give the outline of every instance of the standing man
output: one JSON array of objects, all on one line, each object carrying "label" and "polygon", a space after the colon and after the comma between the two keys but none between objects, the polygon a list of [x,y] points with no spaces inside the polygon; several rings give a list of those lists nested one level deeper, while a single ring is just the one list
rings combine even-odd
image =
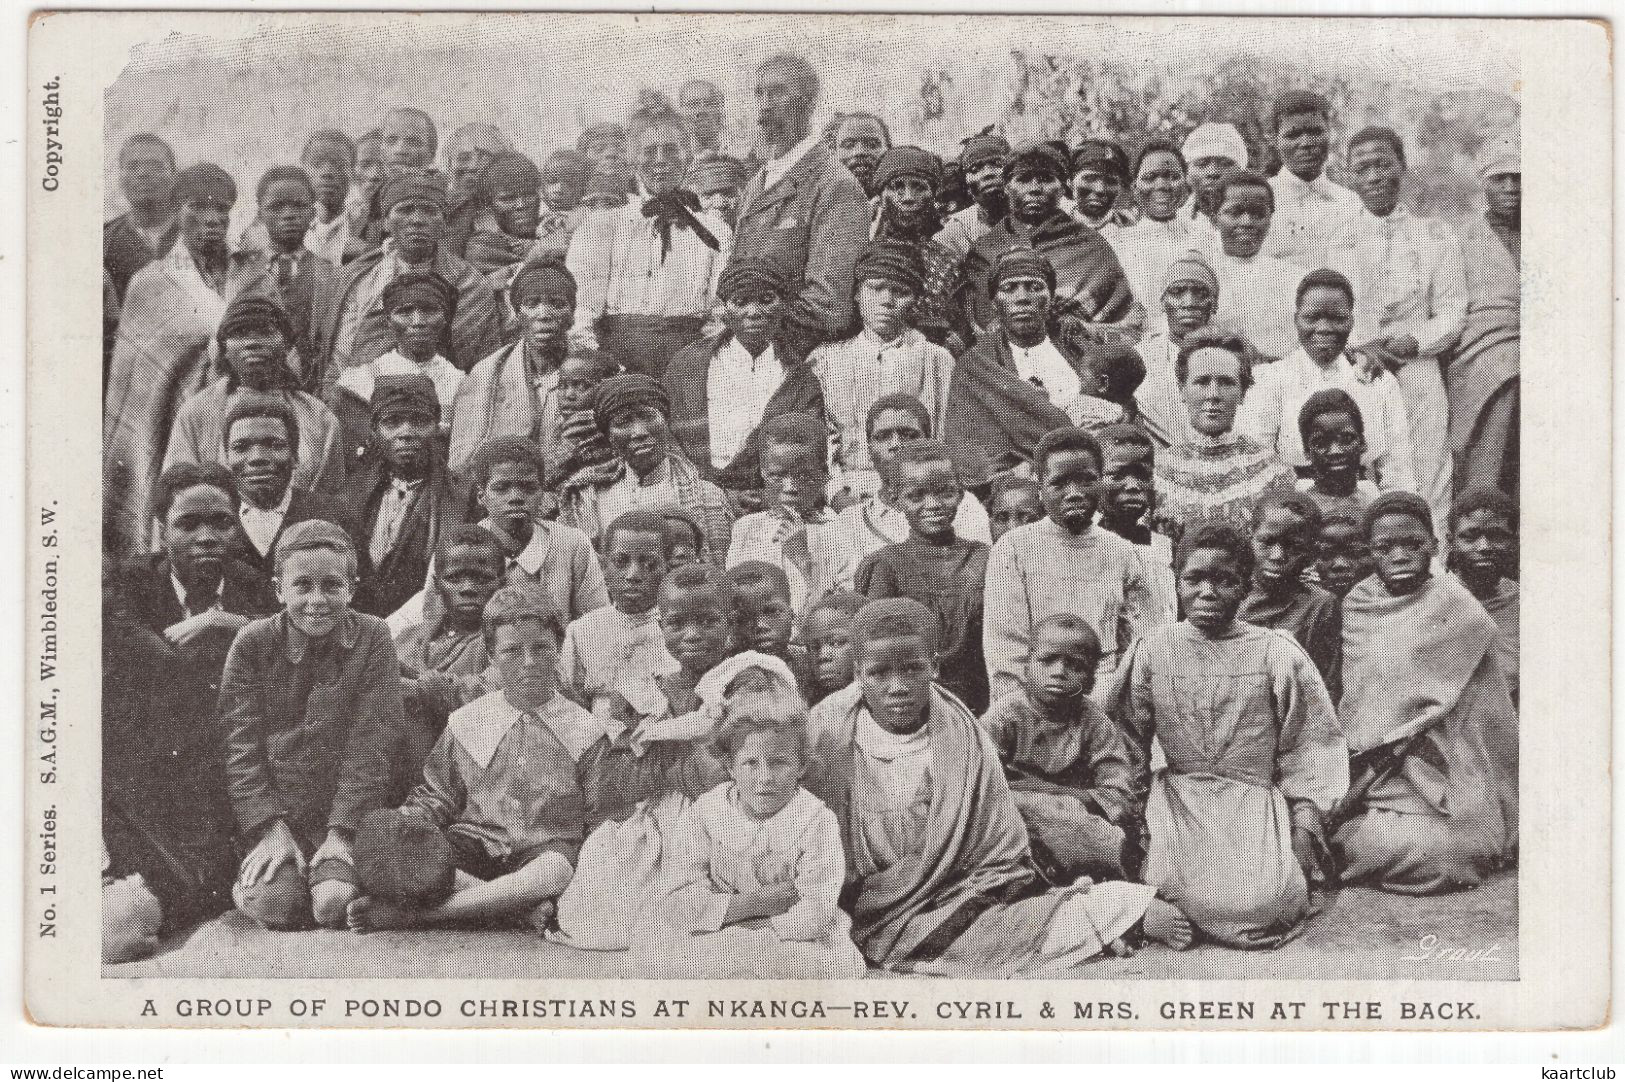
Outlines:
[{"label": "standing man", "polygon": [[746,187],[733,248],[734,257],[754,256],[773,259],[800,285],[785,307],[785,350],[800,360],[815,346],[848,334],[854,322],[853,271],[868,234],[868,206],[861,186],[810,126],[820,87],[817,73],[802,56],[778,53],[758,67],[755,91],[762,142],[772,156]]},{"label": "standing man", "polygon": [[973,244],[1007,213],[1008,205],[1004,187],[1004,168],[1011,150],[1009,142],[989,130],[965,139],[958,161],[974,204],[951,215],[934,239],[961,260],[968,254]]},{"label": "standing man", "polygon": [[129,211],[105,222],[103,240],[104,268],[122,305],[131,278],[139,269],[168,252],[178,236],[176,216],[177,207],[171,195],[171,186],[176,169],[173,151],[166,142],[155,134],[143,132],[130,136],[122,146],[118,158],[120,191],[129,206]]},{"label": "standing man", "polygon": [[[386,113],[379,133],[377,147],[377,194],[382,193],[384,183],[391,177],[414,170],[432,170],[438,146],[437,128],[427,113],[413,107],[394,107]],[[386,234],[383,218],[386,211],[379,206],[376,194],[368,205],[367,219],[363,231],[364,240],[369,248],[380,244]]]},{"label": "standing man", "polygon": [[346,203],[355,173],[357,154],[356,147],[344,133],[331,129],[316,131],[308,140],[301,155],[300,162],[312,181],[316,196],[316,217],[308,229],[304,243],[305,247],[335,267],[342,266],[350,240],[350,219],[346,212]]},{"label": "standing man", "polygon": [[1333,234],[1360,211],[1360,198],[1348,189],[1332,182],[1324,173],[1331,146],[1330,104],[1322,95],[1304,91],[1290,91],[1279,96],[1271,112],[1271,130],[1283,167],[1269,182],[1275,194],[1276,214],[1265,254],[1297,264],[1306,271],[1325,267],[1327,248]]},{"label": "standing man", "polygon": [[722,90],[712,81],[701,79],[691,79],[683,84],[679,90],[677,108],[683,117],[692,136],[696,153],[721,152],[721,137],[724,120],[725,99]]},{"label": "standing man", "polygon": [[572,236],[566,263],[577,284],[577,305],[572,334],[582,347],[601,349],[627,367],[659,379],[671,357],[701,336],[732,231],[719,216],[703,211],[694,193],[679,187],[692,155],[686,125],[674,112],[634,114],[628,135],[644,197],[619,208],[586,217]]},{"label": "standing man", "polygon": [[1399,201],[1407,166],[1402,140],[1391,128],[1375,127],[1363,129],[1349,142],[1348,169],[1363,207],[1330,241],[1326,265],[1343,273],[1353,286],[1355,299],[1350,347],[1396,375],[1409,421],[1416,489],[1434,512],[1436,529],[1445,537],[1452,486],[1449,409],[1439,357],[1458,341],[1467,311],[1467,287],[1460,246],[1455,234],[1440,220],[1415,216]]},{"label": "standing man", "polygon": [[875,176],[880,157],[893,146],[887,125],[876,115],[864,111],[837,114],[829,129],[829,142],[841,162],[863,187],[866,196],[872,199],[880,193]]},{"label": "standing man", "polygon": [[456,290],[457,298],[446,357],[464,372],[501,345],[500,322],[495,298],[485,278],[465,261],[440,246],[446,225],[446,185],[440,174],[419,170],[391,176],[383,183],[378,201],[389,235],[387,242],[347,264],[335,301],[323,322],[319,343],[324,359],[324,380],[330,385],[347,368],[369,363],[393,348],[394,343],[383,301],[384,288],[404,273],[437,274]]}]

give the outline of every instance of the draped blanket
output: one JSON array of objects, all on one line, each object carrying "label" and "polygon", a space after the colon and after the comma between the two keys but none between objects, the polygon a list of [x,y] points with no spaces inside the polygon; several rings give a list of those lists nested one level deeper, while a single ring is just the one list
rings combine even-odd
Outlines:
[{"label": "draped blanket", "polygon": [[206,284],[186,244],[175,244],[167,255],[136,272],[126,294],[106,392],[103,428],[104,534],[118,555],[129,555],[148,550],[151,537],[148,503],[181,403],[207,385],[211,378],[210,347],[227,299]]},{"label": "draped blanket", "polygon": [[1056,301],[1092,324],[1117,324],[1133,316],[1135,307],[1130,283],[1110,244],[1095,231],[1058,210],[1023,236],[1017,234],[1008,218],[993,226],[977,240],[964,260],[962,293],[967,311],[978,332],[989,328],[998,319],[987,285],[1000,255],[1013,248],[1030,247],[1046,256],[1056,270]]},{"label": "draped blanket", "polygon": [[[956,446],[976,449],[984,456],[989,471],[996,474],[1031,462],[1033,449],[1045,433],[1072,424],[1065,411],[1053,406],[1045,392],[1018,376],[1005,332],[1001,329],[986,334],[956,361],[951,375],[944,432]],[[973,486],[984,479],[971,477],[964,481]]]},{"label": "draped blanket", "polygon": [[1519,266],[1516,259],[1488,222],[1479,216],[1467,226],[1462,241],[1469,293],[1467,314],[1459,342],[1447,361],[1446,378],[1450,410],[1449,426],[1452,449],[1459,455],[1471,444],[1482,411],[1500,389],[1519,376],[1521,347]]}]

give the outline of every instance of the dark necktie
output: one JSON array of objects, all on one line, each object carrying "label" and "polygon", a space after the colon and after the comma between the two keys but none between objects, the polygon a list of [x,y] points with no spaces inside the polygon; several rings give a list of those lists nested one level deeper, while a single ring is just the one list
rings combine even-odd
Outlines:
[{"label": "dark necktie", "polygon": [[186,597],[185,602],[186,616],[192,617],[211,610],[217,603],[219,596],[219,588],[211,590],[198,587],[193,588],[184,588]]},{"label": "dark necktie", "polygon": [[695,193],[682,189],[674,189],[668,192],[646,199],[642,208],[642,216],[654,219],[661,242],[663,263],[670,250],[672,227],[691,229],[699,239],[714,251],[720,250],[720,244],[716,237],[696,218],[694,212],[700,209],[700,201]]},{"label": "dark necktie", "polygon": [[280,254],[273,257],[276,279],[280,291],[285,294],[291,280],[297,276],[298,269],[296,256],[289,254]]}]

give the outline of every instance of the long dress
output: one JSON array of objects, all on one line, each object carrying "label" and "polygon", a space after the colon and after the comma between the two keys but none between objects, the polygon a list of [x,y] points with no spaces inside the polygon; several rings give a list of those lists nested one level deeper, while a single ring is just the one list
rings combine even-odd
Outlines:
[{"label": "long dress", "polygon": [[1148,770],[1153,737],[1163,750],[1168,765],[1151,778],[1146,813],[1149,841],[1143,877],[1211,939],[1236,947],[1272,947],[1292,938],[1308,911],[1307,884],[1292,847],[1294,824],[1314,830],[1348,788],[1347,749],[1335,710],[1308,655],[1285,634],[1237,621],[1222,635],[1210,639],[1186,621],[1157,629],[1136,643],[1125,660],[1111,696],[1116,717],[1138,749],[1140,776]]},{"label": "long dress", "polygon": [[[851,938],[851,918],[836,905],[846,876],[840,829],[834,813],[803,788],[777,814],[763,822],[752,818],[741,808],[735,783],[726,782],[700,797],[678,816],[662,858],[660,896],[631,949],[641,975],[696,979],[855,979],[863,976],[867,965]],[[793,883],[800,898],[789,910],[773,918],[725,926],[723,922],[730,899],[781,883]]]},{"label": "long dress", "polygon": [[934,688],[926,724],[908,737],[885,732],[870,717],[856,684],[823,699],[811,716],[815,767],[804,784],[835,813],[841,825],[852,895],[853,938],[870,963],[892,971],[978,977],[1029,976],[1066,971],[1097,955],[1142,918],[1154,894],[1145,884],[1076,882],[1070,887],[1046,892],[1033,869],[1026,832],[990,738],[961,704]]},{"label": "long dress", "polygon": [[1232,431],[1216,438],[1197,435],[1195,440],[1178,444],[1159,453],[1154,465],[1158,525],[1177,541],[1182,531],[1206,522],[1224,522],[1250,534],[1252,511],[1257,501],[1270,492],[1294,490],[1296,473],[1271,451]]},{"label": "long dress", "polygon": [[1345,882],[1364,882],[1397,893],[1428,894],[1471,888],[1513,853],[1517,845],[1518,719],[1496,656],[1499,629],[1480,603],[1452,576],[1436,576],[1407,596],[1393,597],[1374,575],[1357,584],[1343,601],[1344,686],[1341,712],[1351,751],[1357,755],[1425,733],[1405,756],[1398,770],[1371,787],[1360,812],[1338,831],[1333,842],[1343,856]]},{"label": "long dress", "polygon": [[1467,312],[1460,339],[1446,366],[1450,445],[1454,456],[1457,488],[1489,483],[1516,495],[1519,453],[1517,424],[1521,359],[1520,257],[1485,218],[1475,218],[1464,231],[1462,246],[1468,293]]}]

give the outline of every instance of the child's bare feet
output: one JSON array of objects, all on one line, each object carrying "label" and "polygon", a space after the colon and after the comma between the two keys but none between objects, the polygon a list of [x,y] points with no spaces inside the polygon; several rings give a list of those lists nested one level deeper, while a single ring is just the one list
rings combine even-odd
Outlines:
[{"label": "child's bare feet", "polygon": [[415,911],[373,897],[363,896],[351,901],[346,912],[347,924],[351,930],[358,933],[414,927],[417,923]]},{"label": "child's bare feet", "polygon": [[544,900],[532,909],[528,916],[528,923],[535,931],[545,933],[556,925],[557,908],[554,900]]},{"label": "child's bare feet", "polygon": [[1177,950],[1185,950],[1191,946],[1194,938],[1190,922],[1177,907],[1159,898],[1153,898],[1144,915],[1142,927],[1147,937]]}]

